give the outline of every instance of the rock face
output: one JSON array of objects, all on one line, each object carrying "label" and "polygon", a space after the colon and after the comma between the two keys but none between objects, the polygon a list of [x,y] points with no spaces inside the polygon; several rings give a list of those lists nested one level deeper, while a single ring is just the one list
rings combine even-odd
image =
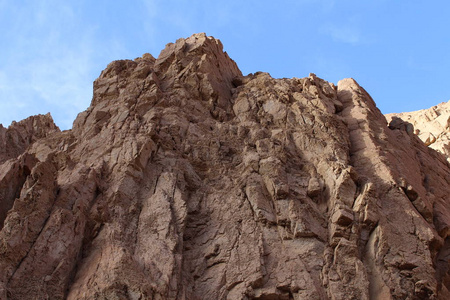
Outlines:
[{"label": "rock face", "polygon": [[50,114],[42,115],[33,116],[19,122],[13,122],[9,128],[4,128],[0,123],[0,164],[11,158],[16,158],[25,151],[28,146],[38,140],[44,138],[52,133],[59,132],[59,128],[54,123]]},{"label": "rock face", "polygon": [[44,123],[39,130],[27,131],[30,146],[25,151],[7,150],[0,168],[0,204],[5,214],[0,234],[0,299],[175,299],[450,299],[450,167],[444,156],[429,148],[404,128],[391,129],[371,98],[353,79],[344,79],[335,86],[311,74],[308,78],[274,79],[264,72],[243,76],[236,65],[223,50],[220,42],[201,33],[166,46],[157,59],[148,54],[135,60],[115,61],[106,68],[95,82],[92,105],[77,117],[72,130],[37,136],[34,132],[50,132]]},{"label": "rock face", "polygon": [[447,156],[450,163],[450,101],[439,104],[428,109],[421,110],[407,113],[398,113],[386,115],[387,121],[397,123],[405,122],[409,123],[414,127],[409,127],[412,129],[414,128],[414,132],[425,144]]}]

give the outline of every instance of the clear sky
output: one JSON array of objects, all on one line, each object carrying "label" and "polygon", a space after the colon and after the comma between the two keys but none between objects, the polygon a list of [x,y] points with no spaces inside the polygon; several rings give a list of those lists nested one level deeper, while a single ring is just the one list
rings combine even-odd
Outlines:
[{"label": "clear sky", "polygon": [[119,59],[133,59],[147,52],[156,57],[166,44],[202,31],[221,40],[230,57],[235,60],[244,74],[260,71],[268,72],[274,77],[304,77],[313,72],[325,80],[336,83],[342,78],[353,77],[370,93],[383,113],[410,111],[427,108],[450,99],[450,1],[396,0],[283,0],[276,1],[254,0],[189,0],[114,0],[78,1],[44,0],[0,0],[0,123],[7,127],[13,120],[18,121],[31,115],[50,112],[60,129],[70,129],[75,116],[88,107],[92,96],[92,83],[109,62]]}]

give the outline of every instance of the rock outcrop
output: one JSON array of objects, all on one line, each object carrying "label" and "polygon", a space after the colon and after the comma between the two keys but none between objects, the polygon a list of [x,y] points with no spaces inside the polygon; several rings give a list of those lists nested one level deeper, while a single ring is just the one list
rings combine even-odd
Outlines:
[{"label": "rock outcrop", "polygon": [[16,158],[25,151],[27,147],[36,141],[56,132],[59,132],[59,128],[54,123],[50,114],[42,115],[32,116],[19,122],[13,122],[8,128],[4,128],[0,123],[0,164],[11,158]]},{"label": "rock outcrop", "polygon": [[202,33],[166,46],[157,59],[148,54],[134,60],[116,61],[108,65],[95,82],[91,106],[77,117],[72,130],[32,138],[27,150],[13,152],[0,166],[1,206],[6,213],[0,233],[0,299],[308,299],[450,299],[450,166],[443,155],[429,148],[403,127],[391,129],[367,92],[352,79],[344,79],[336,86],[313,75],[300,79],[275,79],[265,72],[243,76],[236,65],[223,50],[220,42]]},{"label": "rock outcrop", "polygon": [[411,124],[409,128],[414,129],[414,133],[428,146],[442,153],[448,157],[450,163],[450,101],[439,104],[428,109],[411,112],[399,113],[395,113],[386,115],[387,121],[399,124],[403,122]]}]

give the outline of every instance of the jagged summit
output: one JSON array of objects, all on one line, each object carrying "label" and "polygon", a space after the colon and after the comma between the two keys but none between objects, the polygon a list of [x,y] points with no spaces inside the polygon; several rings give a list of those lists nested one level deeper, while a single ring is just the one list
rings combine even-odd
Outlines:
[{"label": "jagged summit", "polygon": [[28,146],[36,141],[60,130],[54,123],[53,119],[49,113],[49,114],[32,116],[19,122],[13,122],[8,128],[4,128],[0,123],[0,163],[2,163],[9,159],[17,157],[25,151]]},{"label": "jagged summit", "polygon": [[388,128],[386,120],[366,91],[352,79],[341,80],[336,86],[312,74],[308,78],[275,79],[261,72],[244,76],[224,51],[219,41],[203,33],[167,45],[156,60],[149,53],[138,59],[111,62],[95,82],[91,106],[77,117],[72,130],[61,132],[49,125],[42,136],[34,136],[40,130],[28,131],[30,144],[20,151],[6,149],[5,160],[0,162],[0,218],[0,299],[6,299],[417,299],[449,299],[450,167],[444,156],[427,147],[404,127]]}]

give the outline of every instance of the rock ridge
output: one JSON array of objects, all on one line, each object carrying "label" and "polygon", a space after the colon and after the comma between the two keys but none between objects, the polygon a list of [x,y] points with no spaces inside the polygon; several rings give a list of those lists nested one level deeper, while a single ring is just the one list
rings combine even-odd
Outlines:
[{"label": "rock ridge", "polygon": [[61,132],[46,119],[34,131],[28,130],[30,141],[3,152],[0,163],[0,214],[2,225],[0,233],[0,299],[284,299],[448,299],[450,286],[450,166],[445,156],[428,147],[404,126],[389,126],[368,93],[353,79],[340,80],[337,86],[311,74],[307,78],[275,79],[263,71],[244,76],[224,51],[220,41],[201,33],[167,45],[157,59],[147,53],[137,59],[111,62],[94,83],[94,93],[90,107],[78,115],[72,130]]}]

